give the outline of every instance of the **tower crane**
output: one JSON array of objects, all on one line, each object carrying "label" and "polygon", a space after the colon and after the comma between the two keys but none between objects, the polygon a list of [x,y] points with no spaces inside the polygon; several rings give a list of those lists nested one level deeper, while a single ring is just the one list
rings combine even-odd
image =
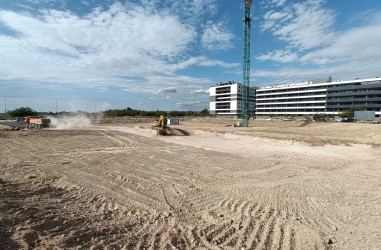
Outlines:
[{"label": "tower crane", "polygon": [[249,95],[250,73],[250,39],[251,21],[250,14],[251,4],[251,0],[244,0],[245,8],[244,26],[243,33],[244,38],[243,49],[243,82],[242,105],[242,123],[243,127],[248,127],[249,119]]}]

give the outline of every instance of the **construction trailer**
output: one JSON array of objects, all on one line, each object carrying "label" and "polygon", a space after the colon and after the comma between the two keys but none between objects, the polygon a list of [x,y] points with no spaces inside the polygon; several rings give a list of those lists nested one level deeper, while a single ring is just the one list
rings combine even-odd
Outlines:
[{"label": "construction trailer", "polygon": [[167,120],[167,124],[170,125],[179,125],[180,123],[180,118],[168,118]]},{"label": "construction trailer", "polygon": [[380,117],[377,117],[375,111],[355,111],[354,116],[354,120],[360,122],[373,122],[380,121]]}]

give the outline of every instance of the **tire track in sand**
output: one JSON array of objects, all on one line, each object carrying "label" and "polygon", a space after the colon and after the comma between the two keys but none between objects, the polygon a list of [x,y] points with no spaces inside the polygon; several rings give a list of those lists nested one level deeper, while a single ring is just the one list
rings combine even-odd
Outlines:
[{"label": "tire track in sand", "polygon": [[[104,220],[116,222],[124,217],[134,222],[126,225],[131,234],[124,234],[125,239],[111,239],[103,243],[105,248],[129,243],[133,249],[193,248],[198,249],[238,249],[242,248],[265,249],[302,249],[305,239],[322,250],[326,247],[319,233],[312,227],[323,221],[318,218],[316,224],[310,225],[303,220],[296,220],[299,210],[320,205],[312,202],[302,205],[302,200],[297,200],[306,192],[297,186],[304,185],[296,175],[301,175],[306,168],[299,169],[300,165],[277,165],[269,170],[264,169],[255,162],[232,155],[227,156],[219,153],[169,144],[126,134],[106,131],[101,133],[84,133],[83,137],[79,134],[65,139],[72,140],[72,146],[80,138],[84,139],[90,134],[92,142],[87,145],[81,142],[80,148],[59,146],[56,150],[51,150],[61,139],[52,136],[51,141],[41,140],[50,148],[41,154],[41,158],[36,158],[38,168],[49,175],[57,177],[57,182],[67,182],[67,189],[70,190],[70,185],[76,186],[76,191],[71,193],[68,198],[85,200],[93,210],[95,215],[103,216]],[[65,246],[70,248],[75,246],[76,234],[66,240]],[[35,151],[27,148],[23,153],[27,155]],[[289,188],[289,192],[284,192],[276,186]],[[32,140],[38,142],[38,137],[28,138],[32,146]],[[103,144],[108,147],[103,151],[97,151]],[[54,160],[49,161],[54,152]],[[71,145],[68,141],[63,145]]]}]

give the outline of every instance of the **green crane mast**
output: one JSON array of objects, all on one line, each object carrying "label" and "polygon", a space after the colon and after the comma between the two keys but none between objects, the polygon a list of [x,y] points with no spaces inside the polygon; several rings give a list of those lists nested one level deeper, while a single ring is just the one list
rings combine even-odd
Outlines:
[{"label": "green crane mast", "polygon": [[248,127],[249,119],[249,95],[250,73],[250,38],[251,20],[250,16],[251,0],[244,0],[245,6],[244,29],[244,34],[243,32],[244,37],[243,52],[243,82],[242,105],[242,119],[243,127]]}]

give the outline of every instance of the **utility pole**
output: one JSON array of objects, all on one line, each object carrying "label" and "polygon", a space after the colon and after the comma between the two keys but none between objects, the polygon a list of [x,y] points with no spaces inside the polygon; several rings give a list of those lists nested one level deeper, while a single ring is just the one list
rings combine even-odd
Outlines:
[{"label": "utility pole", "polygon": [[244,0],[245,6],[244,29],[243,60],[243,82],[242,105],[242,117],[243,127],[248,127],[249,119],[249,97],[250,75],[250,37],[251,23],[250,12],[251,4],[251,0]]},{"label": "utility pole", "polygon": [[56,115],[58,113],[58,109],[57,98],[56,101]]}]

